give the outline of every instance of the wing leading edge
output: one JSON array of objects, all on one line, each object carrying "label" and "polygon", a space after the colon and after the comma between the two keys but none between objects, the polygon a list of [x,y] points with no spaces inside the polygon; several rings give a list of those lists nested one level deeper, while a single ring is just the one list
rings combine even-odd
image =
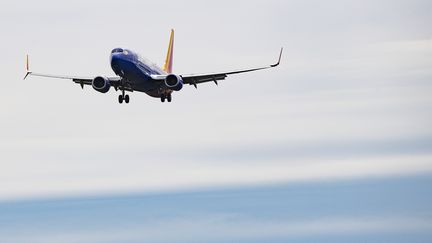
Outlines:
[{"label": "wing leading edge", "polygon": [[182,78],[185,84],[195,85],[193,86],[197,87],[197,84],[208,82],[214,82],[218,85],[217,81],[222,80],[223,80],[229,75],[237,74],[255,71],[267,69],[272,68],[279,66],[281,59],[283,51],[283,48],[281,48],[279,55],[278,61],[274,64],[267,66],[255,68],[226,72],[214,73],[200,74],[180,75]]},{"label": "wing leading edge", "polygon": [[[26,59],[26,74],[24,78],[25,80],[29,75],[32,76],[45,77],[49,78],[66,79],[71,80],[76,83],[81,85],[82,89],[85,85],[92,85],[92,80],[93,82],[94,77],[86,77],[76,76],[60,75],[56,75],[40,73],[35,73],[29,70],[29,58],[27,54]],[[113,83],[120,82],[122,78],[118,77],[107,77],[108,80]]]}]

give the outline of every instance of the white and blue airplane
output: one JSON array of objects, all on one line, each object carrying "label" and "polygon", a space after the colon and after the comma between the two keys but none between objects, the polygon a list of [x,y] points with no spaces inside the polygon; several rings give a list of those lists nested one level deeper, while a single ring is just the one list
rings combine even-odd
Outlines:
[{"label": "white and blue airplane", "polygon": [[102,76],[88,77],[84,77],[36,73],[29,70],[29,60],[27,55],[25,80],[29,75],[34,76],[54,78],[67,79],[81,85],[82,89],[86,85],[90,85],[97,91],[103,93],[107,93],[112,86],[116,91],[120,90],[122,92],[118,99],[119,103],[129,103],[130,100],[129,95],[125,94],[126,91],[131,92],[136,91],[143,92],[152,97],[159,98],[163,102],[172,100],[172,92],[181,90],[184,84],[194,85],[196,89],[198,84],[208,82],[213,82],[217,85],[219,80],[223,80],[229,75],[261,70],[275,67],[279,65],[281,59],[283,48],[281,48],[277,63],[268,66],[227,72],[221,72],[201,74],[180,75],[173,73],[173,57],[174,35],[174,30],[171,30],[170,40],[165,62],[163,69],[152,63],[130,50],[122,48],[116,48],[112,50],[110,58],[111,66],[114,72],[118,76],[110,77]]}]

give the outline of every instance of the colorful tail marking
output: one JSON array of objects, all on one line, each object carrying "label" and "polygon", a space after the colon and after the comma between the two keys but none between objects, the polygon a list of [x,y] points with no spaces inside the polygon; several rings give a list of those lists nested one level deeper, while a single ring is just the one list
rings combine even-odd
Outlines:
[{"label": "colorful tail marking", "polygon": [[172,28],[170,38],[169,45],[166,57],[165,64],[163,70],[168,73],[172,73],[173,61],[173,54],[174,36],[174,31]]}]

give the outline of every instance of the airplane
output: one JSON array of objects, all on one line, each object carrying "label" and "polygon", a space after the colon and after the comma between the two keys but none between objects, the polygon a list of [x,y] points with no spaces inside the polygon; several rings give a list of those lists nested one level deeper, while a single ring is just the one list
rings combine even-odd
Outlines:
[{"label": "airplane", "polygon": [[83,90],[84,85],[90,85],[97,91],[103,93],[107,93],[112,86],[116,91],[122,91],[118,98],[119,103],[129,103],[130,99],[129,95],[124,93],[134,91],[143,92],[152,97],[160,98],[161,102],[172,102],[172,95],[173,91],[180,91],[185,84],[193,85],[196,89],[198,84],[209,82],[214,82],[217,86],[219,80],[223,80],[229,75],[249,72],[277,67],[280,63],[282,55],[283,47],[280,51],[277,63],[267,66],[236,71],[180,75],[173,73],[174,30],[171,31],[168,49],[163,69],[159,67],[155,64],[150,62],[131,50],[122,48],[116,48],[111,51],[110,60],[111,68],[117,76],[111,77],[104,76],[84,77],[61,75],[55,75],[31,72],[29,68],[29,59],[28,54],[26,60],[26,74],[24,80],[29,76],[35,76],[51,78],[68,79],[80,85]]}]

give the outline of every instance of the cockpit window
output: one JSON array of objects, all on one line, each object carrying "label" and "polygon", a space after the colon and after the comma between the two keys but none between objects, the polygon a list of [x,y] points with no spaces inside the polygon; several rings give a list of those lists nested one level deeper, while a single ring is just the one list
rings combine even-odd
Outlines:
[{"label": "cockpit window", "polygon": [[111,53],[121,53],[125,51],[121,48],[116,48],[114,49],[113,49]]}]

